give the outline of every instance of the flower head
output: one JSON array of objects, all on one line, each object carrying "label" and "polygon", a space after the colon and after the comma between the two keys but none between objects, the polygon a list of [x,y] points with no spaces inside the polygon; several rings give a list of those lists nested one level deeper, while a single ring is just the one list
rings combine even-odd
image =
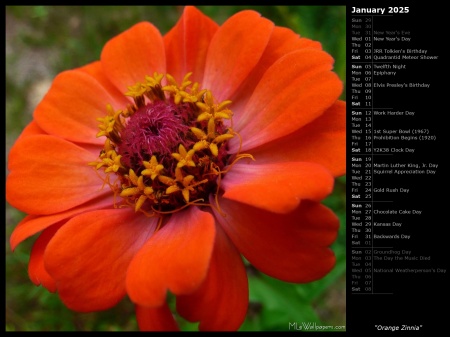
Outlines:
[{"label": "flower head", "polygon": [[328,247],[335,240],[339,219],[320,202],[333,190],[334,178],[345,173],[345,102],[338,101],[343,85],[332,69],[334,60],[316,42],[300,37],[249,10],[239,12],[219,26],[195,8],[188,6],[175,26],[163,37],[150,22],[139,23],[109,41],[103,49],[100,61],[57,75],[48,93],[35,110],[34,118],[11,150],[8,162],[7,201],[29,215],[17,226],[11,237],[12,249],[28,237],[41,232],[32,249],[29,266],[30,280],[57,294],[70,309],[83,312],[104,310],[112,307],[127,295],[135,305],[138,324],[142,330],[177,330],[177,325],[166,302],[168,292],[176,297],[177,312],[188,321],[198,321],[200,330],[236,330],[245,319],[248,303],[247,277],[242,256],[263,273],[288,282],[309,282],[321,278],[331,270],[335,261],[333,253]]}]

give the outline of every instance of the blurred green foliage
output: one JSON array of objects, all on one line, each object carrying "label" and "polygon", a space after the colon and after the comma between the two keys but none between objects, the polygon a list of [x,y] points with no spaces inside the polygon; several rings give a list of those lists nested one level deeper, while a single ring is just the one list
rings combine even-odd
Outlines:
[{"label": "blurred green foliage", "polygon": [[[140,21],[150,21],[164,34],[176,23],[182,12],[182,6],[6,6],[6,155],[21,131],[32,118],[32,113],[37,103],[36,98],[42,97],[51,80],[61,71],[81,66],[98,59],[104,44],[111,38]],[[345,227],[345,176],[337,179],[334,193],[326,199],[325,203],[336,212],[342,222],[337,240],[332,247],[338,259],[334,270],[321,280],[307,284],[292,284],[279,281],[263,275],[249,266],[250,304],[247,318],[240,330],[288,330],[290,322],[313,322],[324,325],[345,325]],[[125,298],[116,308],[103,312],[83,314],[70,311],[60,301],[58,296],[32,284],[27,275],[28,260],[34,237],[23,243],[12,253],[8,241],[14,227],[25,215],[6,204],[6,331],[124,331],[137,329],[132,302]],[[220,24],[233,14],[243,9],[254,9],[280,26],[288,27],[302,36],[320,41],[324,49],[335,58],[335,70],[345,84],[345,32],[345,7],[292,6],[199,6],[200,10]],[[195,330],[198,326],[180,319],[181,330]],[[345,91],[341,97],[345,101]]]}]

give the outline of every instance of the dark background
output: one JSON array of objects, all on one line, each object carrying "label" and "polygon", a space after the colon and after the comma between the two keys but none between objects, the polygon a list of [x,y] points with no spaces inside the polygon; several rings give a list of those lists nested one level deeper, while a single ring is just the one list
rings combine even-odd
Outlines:
[{"label": "dark background", "polygon": [[[408,195],[397,193],[374,193],[374,200],[392,199],[395,206],[375,204],[378,209],[418,209],[423,211],[423,216],[378,216],[378,220],[403,221],[404,233],[412,235],[409,242],[398,240],[378,240],[377,245],[393,245],[398,249],[411,249],[414,255],[432,256],[431,262],[405,262],[393,267],[408,268],[420,268],[439,267],[447,269],[447,274],[430,274],[396,273],[374,274],[374,288],[390,294],[357,294],[347,293],[347,331],[352,335],[358,335],[362,331],[370,333],[391,334],[392,331],[377,330],[377,325],[418,327],[418,330],[402,330],[394,332],[409,336],[437,336],[446,330],[447,312],[440,309],[440,305],[445,306],[449,299],[448,283],[448,244],[443,229],[446,225],[447,201],[445,189],[448,188],[448,167],[446,138],[448,133],[446,105],[447,90],[442,81],[448,73],[448,53],[441,42],[441,38],[446,30],[444,13],[428,2],[417,5],[402,3],[359,3],[352,6],[368,8],[374,7],[409,6],[410,13],[388,17],[374,17],[373,25],[375,30],[410,30],[413,37],[412,42],[407,44],[373,43],[378,48],[409,48],[428,49],[428,55],[438,55],[439,59],[435,61],[393,61],[397,63],[407,64],[407,68],[393,77],[374,77],[376,82],[405,83],[431,83],[430,89],[403,89],[373,88],[374,107],[388,107],[401,111],[407,110],[416,112],[415,117],[381,117],[373,116],[374,129],[410,129],[427,128],[437,137],[435,141],[374,141],[374,147],[410,147],[416,149],[414,154],[394,154],[390,156],[374,156],[374,162],[393,163],[438,163],[439,167],[436,175],[374,175],[373,187],[402,187],[412,189]],[[348,39],[351,39],[351,6],[347,6]],[[392,264],[379,261],[375,263],[378,268],[390,268]],[[347,278],[350,283],[351,273],[348,267]],[[348,59],[351,52],[348,44]],[[349,139],[350,128],[346,131]],[[348,79],[350,73],[348,64]],[[350,116],[347,120],[349,126]],[[347,160],[349,168],[349,155]]]}]

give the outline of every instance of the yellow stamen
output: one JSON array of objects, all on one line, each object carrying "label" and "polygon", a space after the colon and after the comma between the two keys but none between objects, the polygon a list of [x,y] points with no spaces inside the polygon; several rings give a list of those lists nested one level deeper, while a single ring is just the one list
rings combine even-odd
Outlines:
[{"label": "yellow stamen", "polygon": [[208,120],[212,119],[216,120],[225,119],[231,119],[232,115],[232,110],[225,108],[233,102],[227,100],[222,102],[218,104],[214,104],[214,100],[210,91],[208,90],[205,95],[205,103],[197,102],[196,104],[202,111],[197,118],[198,121]]},{"label": "yellow stamen", "polygon": [[161,175],[159,175],[158,178],[159,181],[166,185],[171,186],[169,185],[173,185],[177,182],[175,180],[169,177]]},{"label": "yellow stamen", "polygon": [[178,153],[172,153],[172,155],[178,162],[177,167],[180,168],[184,166],[189,166],[194,167],[196,166],[194,161],[192,159],[193,154],[194,156],[195,150],[192,150],[186,151],[185,147],[181,144],[179,146]]},{"label": "yellow stamen", "polygon": [[142,206],[147,199],[153,200],[155,198],[153,188],[145,185],[144,180],[144,175],[137,176],[134,171],[130,169],[128,177],[130,182],[135,186],[133,187],[126,187],[121,191],[120,196],[123,197],[134,197],[136,201],[135,206],[135,212],[139,211]]},{"label": "yellow stamen", "polygon": [[161,81],[164,76],[163,74],[159,74],[156,72],[154,72],[153,77],[147,76],[145,76],[147,86],[153,88],[160,86],[161,86]]},{"label": "yellow stamen", "polygon": [[166,75],[167,80],[169,81],[170,85],[164,86],[161,90],[167,91],[173,94],[174,96],[174,100],[175,104],[179,104],[184,97],[185,90],[192,82],[187,79],[192,75],[192,72],[191,72],[184,76],[181,86],[179,86],[175,80],[171,75],[167,74]]},{"label": "yellow stamen", "polygon": [[218,148],[217,144],[214,143],[210,143],[209,146],[209,148],[213,156],[216,157],[218,156]]},{"label": "yellow stamen", "polygon": [[188,204],[190,196],[189,193],[191,191],[195,191],[194,187],[195,187],[199,185],[208,181],[208,179],[205,179],[199,182],[192,184],[191,184],[195,177],[192,175],[188,175],[184,177],[182,176],[181,169],[177,168],[175,172],[175,173],[177,177],[177,181],[181,182],[184,188],[180,188],[178,185],[174,184],[170,186],[166,189],[166,194],[170,194],[179,191],[181,191],[184,199]]},{"label": "yellow stamen", "polygon": [[234,135],[232,134],[222,134],[224,135],[220,135],[216,137],[213,141],[213,142],[217,144],[220,143],[221,143],[234,137]]},{"label": "yellow stamen", "polygon": [[201,140],[205,140],[207,139],[207,135],[200,129],[195,127],[191,127],[190,129],[197,138],[197,139]]},{"label": "yellow stamen", "polygon": [[207,141],[203,140],[200,141],[194,144],[193,149],[194,151],[198,151],[208,148],[209,144]]},{"label": "yellow stamen", "polygon": [[195,103],[201,100],[201,96],[202,97],[206,91],[206,89],[200,90],[199,89],[199,83],[196,82],[192,87],[189,93],[185,91],[181,91],[179,92],[183,99],[182,101],[185,103]]},{"label": "yellow stamen", "polygon": [[160,173],[164,168],[163,165],[159,164],[154,154],[151,158],[150,162],[144,161],[143,160],[143,165],[147,168],[140,173],[145,176],[150,176],[150,177],[153,181]]}]

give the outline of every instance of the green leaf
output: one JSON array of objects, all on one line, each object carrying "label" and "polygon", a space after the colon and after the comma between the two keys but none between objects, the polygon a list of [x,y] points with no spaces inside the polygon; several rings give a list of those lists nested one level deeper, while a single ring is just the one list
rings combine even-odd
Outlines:
[{"label": "green leaf", "polygon": [[283,331],[289,330],[289,323],[296,321],[305,322],[314,322],[319,323],[320,321],[310,303],[305,300],[296,290],[296,284],[286,283],[270,277],[260,274],[261,275],[249,277],[250,289],[250,300],[261,304],[261,309],[257,319],[249,320],[249,318],[240,330],[245,330],[251,328],[258,328],[258,330]]}]

